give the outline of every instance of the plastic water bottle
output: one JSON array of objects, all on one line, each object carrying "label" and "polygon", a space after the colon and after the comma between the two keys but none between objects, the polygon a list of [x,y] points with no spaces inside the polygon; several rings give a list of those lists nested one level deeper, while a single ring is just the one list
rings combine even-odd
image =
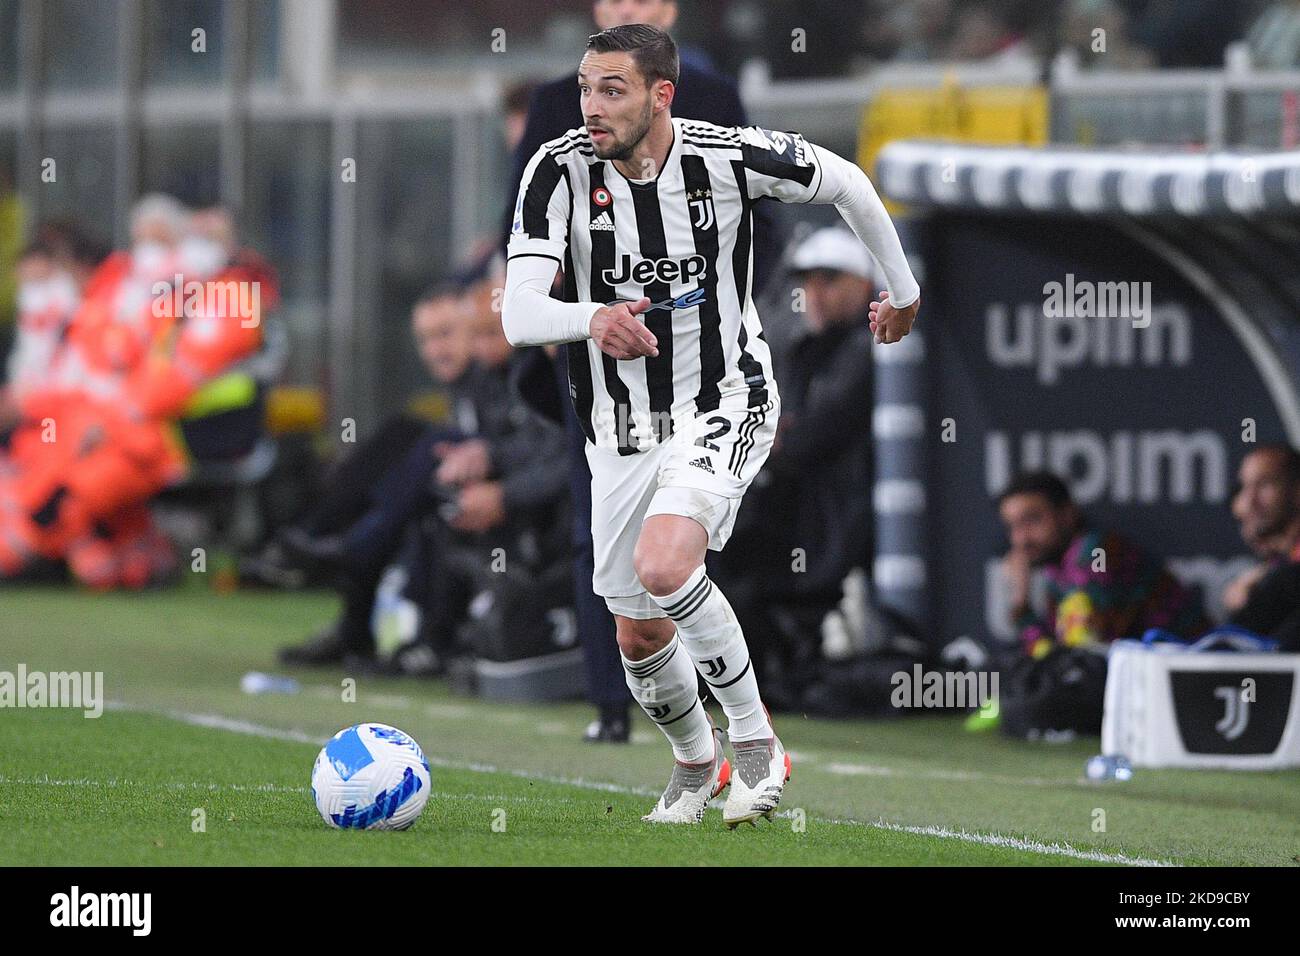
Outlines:
[{"label": "plastic water bottle", "polygon": [[1093,781],[1112,780],[1126,781],[1132,778],[1132,767],[1130,761],[1122,755],[1096,755],[1089,759],[1085,767],[1086,778]]},{"label": "plastic water bottle", "polygon": [[300,689],[299,683],[293,678],[275,676],[259,672],[249,672],[242,676],[240,683],[241,690],[247,694],[297,694]]},{"label": "plastic water bottle", "polygon": [[371,617],[371,631],[374,636],[376,653],[382,659],[388,658],[418,638],[421,622],[421,610],[419,605],[404,596],[409,580],[408,572],[398,565],[387,569],[382,576],[376,588]]}]

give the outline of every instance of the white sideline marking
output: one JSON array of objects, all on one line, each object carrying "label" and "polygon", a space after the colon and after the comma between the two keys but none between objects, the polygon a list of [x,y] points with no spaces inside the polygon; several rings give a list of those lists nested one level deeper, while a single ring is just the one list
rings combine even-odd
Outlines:
[{"label": "white sideline marking", "polygon": [[[193,782],[149,782],[119,778],[99,779],[90,778],[62,779],[52,778],[47,775],[31,778],[11,777],[0,775],[0,785],[44,786],[74,788],[93,787],[111,788],[122,787],[134,787],[175,790],[194,790],[214,793],[223,791],[242,792],[271,792],[310,795],[310,787],[295,787],[273,784],[258,784],[254,785]],[[431,790],[429,798],[463,799],[467,798],[496,803],[549,804],[550,800],[537,796],[455,792]]]},{"label": "white sideline marking", "polygon": [[[871,821],[831,818],[808,817],[809,821],[840,825],[865,827],[1018,850],[1043,855],[1059,856],[1087,861],[1133,866],[1165,867],[1179,865],[1172,862],[1094,850],[1082,850],[1065,843],[1049,843],[998,834],[953,830],[946,827],[903,825],[882,820]],[[140,712],[162,716],[191,725],[298,743],[321,744],[323,738],[300,731],[281,729],[216,715],[138,707],[118,702],[108,702],[108,709]],[[455,761],[427,755],[430,765],[451,769],[506,774],[518,778],[605,792],[652,797],[661,795],[656,790],[500,767],[484,763]],[[793,811],[785,810],[776,815],[789,818]]]},{"label": "white sideline marking", "polygon": [[932,770],[903,770],[887,766],[833,762],[822,766],[814,765],[814,769],[831,774],[845,776],[873,776],[930,779],[960,782],[986,782],[1016,786],[1062,786],[1074,784],[1077,780],[1034,778],[1002,777],[974,771],[936,769]]},{"label": "white sideline marking", "polygon": [[149,782],[119,778],[111,778],[104,780],[89,778],[63,779],[52,778],[47,775],[33,778],[20,778],[0,775],[0,785],[19,785],[65,787],[102,787],[106,788],[129,787],[157,788],[179,790],[254,792],[310,793],[310,787],[295,787],[273,784],[228,784],[193,782]]},{"label": "white sideline marking", "polygon": [[[1006,836],[994,833],[973,832],[932,825],[923,826],[903,825],[880,820],[872,822],[835,819],[826,822],[852,826],[865,826],[892,831],[951,839],[986,845],[1016,849],[1040,854],[1062,856],[1080,860],[1136,866],[1157,867],[1171,867],[1179,865],[1172,862],[1093,850],[1081,850],[1064,843],[1044,843],[1040,841]],[[787,815],[788,811],[777,816]]]},{"label": "white sideline marking", "polygon": [[[366,702],[369,707],[402,710],[421,709],[429,716],[437,719],[491,721],[515,726],[527,724],[533,719],[527,714],[476,713],[469,706],[451,703],[418,704],[407,696],[376,694],[366,690]],[[572,733],[572,727],[559,721],[542,721],[531,725],[539,733],[552,736],[564,736]],[[300,691],[305,695],[325,699],[337,699],[338,691],[330,686],[306,686]],[[662,738],[658,735],[647,735],[640,742],[654,742]]]},{"label": "white sideline marking", "polygon": [[[327,738],[297,730],[282,729],[217,715],[141,707],[118,702],[109,702],[105,707],[110,710],[121,710],[163,716],[189,725],[222,730],[265,738],[322,746]],[[499,767],[491,764],[450,760],[426,753],[430,765],[452,769],[505,774],[520,778],[618,793],[658,797],[660,792],[646,788],[635,788],[577,778],[570,778]]]}]

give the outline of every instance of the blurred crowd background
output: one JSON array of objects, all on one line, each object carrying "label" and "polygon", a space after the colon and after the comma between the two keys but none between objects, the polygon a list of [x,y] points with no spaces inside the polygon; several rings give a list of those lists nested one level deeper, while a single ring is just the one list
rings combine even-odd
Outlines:
[{"label": "blurred crowd background", "polygon": [[[368,418],[397,406],[421,376],[399,333],[413,295],[452,273],[496,222],[508,170],[510,130],[522,122],[530,84],[567,70],[593,24],[588,0],[541,0],[531,4],[325,0],[47,0],[0,0],[0,200],[5,270],[0,286],[0,335],[11,335],[14,301],[13,256],[42,220],[72,216],[99,244],[124,246],[132,203],[144,193],[164,192],[193,207],[222,203],[237,211],[241,237],[275,264],[283,286],[282,316],[290,339],[286,380],[327,389],[329,398]],[[1277,147],[1296,135],[1294,89],[1260,73],[1297,67],[1300,10],[1289,0],[930,0],[797,3],[726,0],[680,3],[675,31],[687,55],[736,79],[751,121],[773,128],[797,128],[846,156],[858,151],[862,107],[881,89],[962,83],[982,86],[1047,82],[1053,92],[1047,136],[1053,141],[1092,144],[1139,142]],[[1223,71],[1235,48],[1250,66],[1248,75]],[[348,157],[366,174],[343,183],[339,165]],[[1105,53],[1091,53],[1097,29],[1105,30]],[[47,157],[57,161],[54,179],[41,165]],[[357,334],[360,322],[384,334]]]},{"label": "blurred crowd background", "polygon": [[[173,583],[201,571],[220,587],[336,585],[345,610],[312,641],[286,650],[286,660],[311,663],[373,658],[376,640],[389,667],[408,672],[444,671],[464,635],[428,640],[407,661],[391,659],[419,633],[451,635],[467,617],[476,622],[480,658],[576,650],[578,625],[568,601],[568,480],[562,428],[517,397],[527,365],[504,344],[496,314],[502,213],[514,199],[511,172],[537,87],[573,70],[595,18],[670,6],[684,61],[733,85],[750,123],[797,131],[867,167],[890,138],[944,131],[973,142],[1274,151],[1300,147],[1300,1],[1283,0],[719,0],[715,2],[334,0],[0,0],[0,353],[5,353],[0,506],[12,513],[0,526],[0,570],[10,577],[71,577],[101,589]],[[772,209],[760,312],[796,386],[816,395],[818,375],[847,352],[823,333],[855,323],[875,289],[871,263],[858,261],[829,208]],[[857,405],[863,472],[841,471],[826,508],[857,507],[863,535],[838,556],[814,602],[790,599],[768,623],[794,705],[816,681],[822,642],[845,649],[864,627],[916,639],[893,659],[931,657],[958,635],[872,602],[870,380],[835,379]],[[490,608],[474,599],[497,585],[474,570],[499,549],[522,556],[525,575]],[[503,635],[544,610],[548,632],[527,647],[502,647]],[[261,290],[255,316],[212,296],[228,283]],[[201,290],[197,307],[158,308],[157,283]],[[1057,555],[1080,529],[1063,510],[1057,527]],[[1056,486],[1031,485],[1026,494],[1063,509]],[[810,290],[812,309],[791,307],[793,288]],[[411,485],[434,492],[433,503],[402,498]],[[1285,457],[1277,482],[1300,481]]]},{"label": "blurred crowd background", "polygon": [[[335,0],[49,0],[42,3],[0,0],[0,195],[4,196],[6,275],[0,290],[0,329],[13,329],[12,264],[20,223],[73,215],[99,243],[125,244],[133,200],[158,190],[195,207],[221,202],[237,210],[242,237],[276,264],[283,286],[283,317],[290,335],[289,381],[319,386],[363,413],[393,408],[420,378],[415,359],[388,346],[401,336],[356,336],[358,316],[390,333],[402,325],[408,304],[433,278],[446,277],[495,222],[508,162],[507,131],[527,107],[519,86],[566,70],[592,26],[587,0],[541,0],[530,4]],[[1280,89],[1245,86],[1224,130],[1214,129],[1213,84],[1179,73],[1188,68],[1222,69],[1228,49],[1241,45],[1258,70],[1296,68],[1298,9],[1286,0],[998,0],[830,1],[810,4],[726,0],[681,4],[675,32],[689,56],[736,78],[752,122],[773,127],[796,126],[846,156],[856,152],[861,107],[880,87],[938,85],[951,78],[980,83],[1042,81],[1072,48],[1082,73],[1166,70],[1165,77],[1140,73],[1122,90],[1063,84],[1050,132],[1060,142],[1229,142],[1277,146]],[[347,190],[337,173],[345,156],[366,172]],[[54,181],[42,181],[42,159],[61,160]],[[1106,30],[1105,54],[1090,53],[1095,29]],[[194,30],[203,30],[203,52],[194,52]]]}]

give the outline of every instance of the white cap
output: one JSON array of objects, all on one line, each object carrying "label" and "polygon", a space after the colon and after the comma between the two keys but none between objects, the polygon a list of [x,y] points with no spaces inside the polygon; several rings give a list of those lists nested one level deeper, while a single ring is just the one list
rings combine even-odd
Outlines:
[{"label": "white cap", "polygon": [[167,225],[170,230],[178,235],[186,231],[189,221],[189,211],[182,203],[169,195],[161,193],[151,193],[140,198],[131,209],[130,219],[132,228],[145,221],[160,221]]},{"label": "white cap", "polygon": [[868,280],[873,279],[874,263],[870,253],[856,235],[845,229],[837,227],[827,227],[815,231],[797,247],[791,258],[791,268],[797,272],[818,269],[827,269],[852,274]]}]

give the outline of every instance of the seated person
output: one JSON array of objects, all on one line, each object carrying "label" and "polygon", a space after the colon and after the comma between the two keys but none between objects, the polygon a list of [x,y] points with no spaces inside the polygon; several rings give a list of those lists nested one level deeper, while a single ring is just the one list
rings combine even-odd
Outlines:
[{"label": "seated person", "polygon": [[[263,432],[265,381],[260,381],[253,367],[255,358],[264,351],[265,314],[259,314],[256,323],[247,317],[213,326],[201,320],[183,323],[161,354],[148,364],[138,383],[140,399],[152,408],[152,414],[178,417],[188,459],[204,462],[234,460],[250,452]],[[220,206],[196,210],[190,218],[189,228],[178,249],[179,270],[188,282],[201,281],[227,292],[227,310],[237,315],[248,312],[270,313],[278,296],[277,276],[266,261],[253,250],[239,246],[231,213]]]},{"label": "seated person", "polygon": [[21,404],[27,395],[50,386],[55,374],[59,352],[87,281],[107,252],[71,221],[53,220],[38,226],[34,241],[20,253],[15,268],[17,284],[16,334],[6,361],[6,377],[0,392],[0,433],[8,433],[21,418]]},{"label": "seated person", "polygon": [[[866,566],[870,552],[871,415],[873,355],[868,306],[873,296],[871,255],[850,231],[830,227],[811,234],[795,251],[791,260],[808,308],[787,346],[773,358],[783,405],[774,447],[750,494],[757,498],[740,511],[733,537],[737,544],[714,557],[720,567],[718,578],[745,626],[752,652],[761,663],[765,688],[781,687],[781,706],[791,706],[801,689],[812,680],[820,652],[820,621],[842,598],[842,582],[852,568]],[[780,626],[769,610],[774,601],[781,604],[786,625]]]},{"label": "seated person", "polygon": [[[431,427],[437,425],[448,444],[476,428],[472,403],[453,386],[465,375],[472,359],[460,287],[446,283],[428,291],[412,308],[411,328],[417,354],[434,383],[447,394],[447,411],[421,397],[385,420],[352,451],[335,461],[323,480],[320,497],[296,523],[280,531],[275,542],[258,558],[248,560],[248,573],[271,583],[298,577],[302,569],[312,570],[337,560],[346,546],[341,536],[383,501],[377,490],[383,477],[406,459],[420,441],[430,448]],[[432,455],[432,450],[414,461],[421,462]],[[331,661],[339,659],[333,651]]]},{"label": "seated person", "polygon": [[55,355],[80,298],[80,291],[71,276],[57,265],[53,251],[49,246],[33,243],[20,253],[16,270],[18,283],[16,336],[7,360],[6,384],[0,402],[6,410],[2,416],[12,422],[16,418],[18,404],[26,394],[45,385],[51,373]]},{"label": "seated person", "polygon": [[[997,504],[1011,544],[1002,566],[1011,589],[1012,619],[1026,654],[1038,659],[1057,646],[1099,648],[1121,637],[1139,637],[1149,628],[1161,628],[1187,638],[1199,636],[1209,628],[1199,598],[1176,579],[1159,558],[1116,533],[1091,527],[1077,508],[1063,480],[1045,471],[1019,474],[1001,494]],[[1031,572],[1041,567],[1047,580],[1047,606],[1037,611],[1030,602]]]},{"label": "seated person", "polygon": [[1224,603],[1229,612],[1229,622],[1279,641],[1279,651],[1300,652],[1300,453],[1286,445],[1263,445],[1244,457],[1239,470],[1239,487],[1232,501],[1232,510],[1239,523],[1243,540],[1261,559],[1261,563],[1235,580],[1224,593]]},{"label": "seated person", "polygon": [[[463,296],[443,289],[416,303],[411,322],[421,358],[433,377],[448,391],[451,404],[450,423],[435,425],[402,416],[390,422],[340,465],[331,491],[303,524],[282,536],[285,548],[297,560],[326,566],[336,574],[345,604],[340,619],[311,641],[280,651],[283,663],[317,665],[343,662],[350,667],[377,669],[371,622],[376,587],[385,568],[396,555],[408,531],[430,517],[440,526],[436,539],[424,553],[428,561],[442,562],[449,547],[503,545],[536,521],[544,522],[567,488],[562,435],[558,427],[533,416],[506,386],[506,374],[512,353],[500,330],[500,317],[490,310],[491,292],[476,287]],[[442,605],[424,608],[426,620],[439,626],[423,635],[434,646],[436,662],[456,652],[447,633],[456,613]],[[395,668],[427,669],[430,656],[419,651],[398,658]],[[433,599],[446,600],[445,581],[439,580]],[[503,349],[482,328],[494,324]],[[425,577],[442,578],[433,567],[424,567]]]},{"label": "seated person", "polygon": [[[173,560],[164,538],[153,526],[146,504],[154,495],[185,476],[189,464],[176,434],[175,421],[202,389],[259,348],[262,313],[275,307],[276,285],[269,269],[216,261],[196,273],[180,253],[181,242],[190,235],[190,213],[168,196],[142,198],[132,213],[132,250],[112,254],[88,277],[81,300],[57,347],[46,382],[23,393],[19,408],[21,422],[11,438],[0,475],[0,576],[19,574],[35,559],[65,560],[76,578],[94,587],[141,586],[166,573]],[[242,297],[226,293],[255,285],[260,291],[243,310]],[[58,441],[46,439],[47,429],[57,429]]]}]

